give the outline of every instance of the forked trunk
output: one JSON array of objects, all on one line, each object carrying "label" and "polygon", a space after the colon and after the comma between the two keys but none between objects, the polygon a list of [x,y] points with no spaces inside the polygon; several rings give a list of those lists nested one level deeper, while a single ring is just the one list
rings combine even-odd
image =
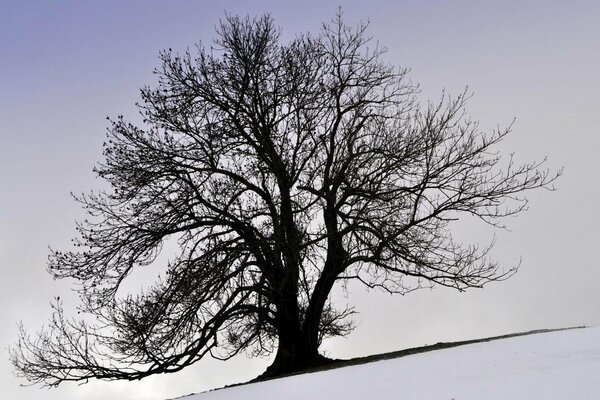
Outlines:
[{"label": "forked trunk", "polygon": [[[278,302],[278,310],[277,321],[279,340],[277,352],[274,361],[258,379],[264,379],[297,372],[329,364],[335,361],[318,354],[318,348],[320,344],[319,333],[321,317],[326,301],[343,264],[345,253],[340,238],[329,238],[328,242],[329,250],[322,274],[316,284],[303,319],[300,318],[300,309],[297,302],[297,286],[289,287],[283,290]],[[326,221],[334,220],[333,225],[328,227],[329,231],[336,232],[335,217],[329,217]],[[289,284],[296,284],[299,277],[294,275],[294,279],[287,280]]]}]

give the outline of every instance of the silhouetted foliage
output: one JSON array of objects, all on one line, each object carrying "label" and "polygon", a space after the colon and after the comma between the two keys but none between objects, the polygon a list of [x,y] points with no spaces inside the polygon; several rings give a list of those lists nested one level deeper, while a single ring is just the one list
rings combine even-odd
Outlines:
[{"label": "silhouetted foliage", "polygon": [[[328,298],[334,285],[352,280],[393,293],[405,293],[424,286],[441,285],[461,290],[510,277],[516,269],[501,270],[488,256],[488,249],[457,243],[448,227],[463,213],[499,227],[503,218],[526,209],[525,191],[548,186],[558,175],[539,169],[541,162],[517,164],[511,158],[501,160],[495,149],[510,129],[483,134],[465,114],[465,94],[422,107],[416,102],[417,87],[407,80],[407,70],[387,65],[380,56],[386,51],[368,38],[365,24],[348,27],[339,15],[316,35],[303,35],[283,44],[270,16],[253,19],[227,16],[220,26],[214,46],[179,55],[170,50],[161,53],[157,88],[143,88],[140,109],[145,122],[140,128],[120,117],[110,123],[103,161],[96,173],[110,184],[111,190],[77,198],[90,216],[78,225],[74,251],[52,251],[48,270],[57,278],[74,278],[82,301],[79,312],[93,319],[69,320],[58,301],[49,326],[33,338],[22,329],[20,343],[12,349],[12,360],[19,373],[31,381],[56,386],[62,382],[98,379],[139,379],[151,374],[178,371],[208,355],[226,360],[244,350],[256,355],[277,352],[267,375],[271,376],[328,362],[317,350],[323,338],[350,333],[352,308],[335,309]],[[162,274],[153,286],[137,294],[122,293],[122,284],[135,269],[162,262]],[[164,244],[177,242],[178,254],[165,262],[159,256]]]}]

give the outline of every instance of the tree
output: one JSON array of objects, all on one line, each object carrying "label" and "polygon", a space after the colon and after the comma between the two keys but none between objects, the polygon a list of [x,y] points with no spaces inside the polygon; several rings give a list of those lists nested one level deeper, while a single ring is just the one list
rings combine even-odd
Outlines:
[{"label": "tree", "polygon": [[[323,338],[350,333],[352,308],[335,309],[329,298],[334,285],[354,281],[392,293],[405,293],[424,286],[440,285],[462,290],[509,278],[517,269],[502,270],[488,255],[490,247],[457,244],[449,227],[461,215],[475,216],[488,224],[502,228],[502,218],[520,213],[528,206],[524,193],[535,188],[549,188],[558,175],[539,168],[543,162],[517,164],[511,157],[502,160],[495,149],[511,129],[484,134],[465,114],[466,93],[422,107],[417,101],[418,88],[407,80],[407,70],[386,65],[381,59],[386,50],[369,40],[364,23],[349,28],[339,15],[316,36],[305,34],[283,44],[270,16],[253,19],[227,16],[220,26],[214,48],[198,47],[197,54],[161,52],[157,87],[142,89],[142,128],[120,117],[110,122],[103,161],[95,171],[110,184],[110,190],[77,197],[90,217],[79,224],[73,250],[51,252],[48,269],[55,277],[76,279],[81,300],[80,313],[93,319],[70,320],[57,300],[49,326],[33,338],[23,329],[19,343],[10,352],[17,371],[31,381],[53,386],[65,381],[139,379],[152,374],[178,371],[208,355],[225,360],[243,351],[256,355],[277,352],[265,375],[272,376],[329,362],[317,352]],[[121,288],[132,271],[158,262],[163,271],[153,286],[134,295]],[[165,261],[161,251],[176,242],[178,252]]]}]

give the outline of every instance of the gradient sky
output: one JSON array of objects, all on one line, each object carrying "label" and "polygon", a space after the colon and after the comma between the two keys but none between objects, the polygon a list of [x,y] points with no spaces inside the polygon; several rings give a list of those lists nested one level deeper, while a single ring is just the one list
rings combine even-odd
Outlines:
[{"label": "gradient sky", "polygon": [[[351,357],[437,342],[479,337],[532,329],[600,324],[600,272],[598,260],[600,142],[600,4],[596,1],[370,1],[343,1],[346,22],[371,21],[370,33],[389,49],[388,62],[412,68],[411,79],[421,84],[423,101],[438,100],[442,90],[457,94],[467,87],[474,93],[467,110],[485,131],[508,125],[516,117],[513,133],[504,141],[501,152],[513,152],[523,161],[547,158],[550,169],[566,168],[555,192],[541,191],[530,194],[531,210],[508,222],[511,232],[496,232],[495,258],[508,267],[522,260],[520,272],[510,280],[460,294],[447,289],[425,290],[397,297],[352,288],[348,299],[336,293],[336,300],[356,305],[358,328],[347,338],[326,342],[323,349],[330,357]],[[19,320],[34,332],[50,317],[50,300],[56,295],[69,299],[70,281],[53,281],[44,268],[49,247],[66,247],[74,233],[74,221],[84,215],[68,193],[84,193],[102,186],[91,170],[101,158],[107,116],[135,116],[140,87],[156,82],[151,70],[158,65],[158,50],[171,47],[182,51],[200,40],[209,43],[214,37],[214,26],[226,11],[241,15],[271,12],[286,38],[300,32],[319,30],[320,24],[335,15],[339,1],[38,1],[0,0],[0,285],[0,397],[8,399],[166,399],[255,377],[268,365],[268,359],[249,360],[243,356],[228,363],[205,361],[176,374],[157,377],[134,383],[94,382],[81,386],[66,384],[57,389],[21,388],[8,360],[7,347],[16,341]],[[461,220],[456,233],[463,239],[486,243],[494,237],[489,228]]]}]

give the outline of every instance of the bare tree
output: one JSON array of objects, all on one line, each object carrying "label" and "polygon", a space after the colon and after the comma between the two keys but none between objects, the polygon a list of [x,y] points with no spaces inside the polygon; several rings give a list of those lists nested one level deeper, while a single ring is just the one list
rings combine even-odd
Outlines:
[{"label": "bare tree", "polygon": [[[448,227],[460,214],[470,214],[493,226],[502,226],[503,217],[520,213],[528,204],[523,192],[550,186],[557,175],[539,169],[541,162],[521,164],[499,157],[496,148],[510,129],[484,134],[465,114],[465,94],[422,107],[416,102],[417,87],[406,80],[407,71],[383,63],[384,50],[368,38],[364,24],[349,28],[339,15],[316,35],[303,35],[283,45],[270,16],[253,19],[227,16],[218,29],[218,39],[213,46],[179,55],[169,51],[161,53],[157,89],[142,89],[143,128],[135,126],[120,117],[110,123],[103,161],[96,173],[110,183],[111,191],[78,197],[90,218],[78,224],[74,250],[51,252],[48,270],[57,278],[74,278],[82,301],[79,312],[94,319],[74,320],[66,318],[58,301],[50,324],[34,338],[22,329],[19,343],[10,352],[18,372],[30,381],[55,386],[65,381],[84,381],[90,378],[136,380],[155,373],[176,372],[208,355],[225,360],[244,350],[256,355],[277,352],[265,375],[277,375],[329,362],[317,351],[323,338],[350,333],[352,308],[334,309],[329,296],[334,285],[352,280],[393,293],[405,293],[424,286],[441,285],[461,290],[508,278],[516,269],[503,270],[487,256],[489,248],[457,244]],[[162,262],[162,274],[152,287],[134,295],[120,289],[134,269]],[[164,245],[177,242],[178,253],[165,262],[159,256]]]}]

